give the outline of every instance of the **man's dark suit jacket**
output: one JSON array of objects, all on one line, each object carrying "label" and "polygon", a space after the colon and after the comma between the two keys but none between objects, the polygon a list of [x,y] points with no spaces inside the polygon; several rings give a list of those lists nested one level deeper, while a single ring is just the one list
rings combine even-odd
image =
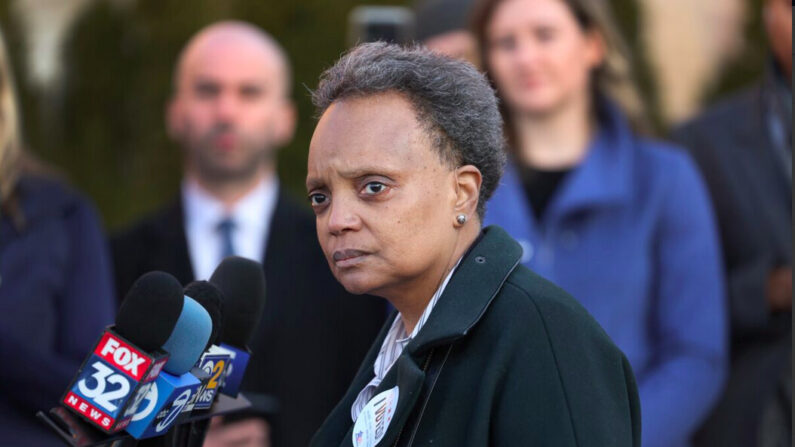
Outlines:
[{"label": "man's dark suit jacket", "polygon": [[[720,226],[730,302],[732,346],[732,363],[729,381],[724,395],[696,439],[697,446],[756,446],[762,410],[780,393],[780,379],[790,364],[791,352],[791,313],[772,314],[768,309],[765,292],[767,276],[774,267],[792,265],[792,185],[769,132],[765,103],[766,83],[746,91],[711,108],[700,117],[676,131],[674,137],[689,150],[698,164],[710,190]],[[791,409],[791,394],[788,398]]]},{"label": "man's dark suit jacket", "polygon": [[[349,295],[333,277],[319,247],[313,216],[281,190],[271,223],[265,252],[266,302],[261,322],[252,343],[253,356],[247,369],[243,389],[250,392],[264,393],[278,398],[279,412],[270,418],[273,445],[277,447],[308,445],[310,438],[343,395],[385,319],[386,313],[385,301],[379,298]],[[172,274],[185,285],[194,279],[184,228],[181,199],[113,238],[112,245],[118,294],[121,299],[134,281],[142,274],[152,270],[161,270]]]}]

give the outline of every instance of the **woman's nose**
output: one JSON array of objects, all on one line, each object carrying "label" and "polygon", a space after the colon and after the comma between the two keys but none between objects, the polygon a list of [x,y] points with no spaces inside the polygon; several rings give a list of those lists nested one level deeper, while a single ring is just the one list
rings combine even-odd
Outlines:
[{"label": "woman's nose", "polygon": [[539,49],[537,44],[529,39],[519,39],[514,50],[514,60],[521,68],[532,68],[537,63],[539,56]]},{"label": "woman's nose", "polygon": [[338,235],[348,231],[355,231],[361,228],[361,219],[358,214],[357,209],[350,199],[342,198],[338,198],[331,201],[329,212],[327,226],[330,233],[334,235]]}]

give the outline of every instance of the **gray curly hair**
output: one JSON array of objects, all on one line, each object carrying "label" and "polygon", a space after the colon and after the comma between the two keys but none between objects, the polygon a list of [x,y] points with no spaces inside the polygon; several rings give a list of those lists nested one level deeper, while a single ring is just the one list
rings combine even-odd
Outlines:
[{"label": "gray curly hair", "polygon": [[486,203],[498,185],[506,160],[502,120],[494,92],[486,78],[470,64],[439,55],[419,46],[404,47],[382,42],[361,44],[349,51],[337,63],[322,74],[318,87],[311,95],[319,117],[334,102],[348,98],[361,97],[388,92],[396,92],[405,96],[414,108],[418,120],[430,137],[442,161],[454,168],[471,164],[480,170],[482,177],[477,212],[482,222]]}]

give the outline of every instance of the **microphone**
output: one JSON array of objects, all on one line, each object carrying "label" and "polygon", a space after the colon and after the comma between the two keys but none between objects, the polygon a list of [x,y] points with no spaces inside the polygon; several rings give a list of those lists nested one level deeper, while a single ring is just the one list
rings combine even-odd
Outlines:
[{"label": "microphone", "polygon": [[229,350],[234,353],[231,363],[228,368],[224,384],[220,392],[231,397],[237,397],[251,353],[248,345],[261,318],[265,302],[265,279],[262,265],[254,260],[234,256],[225,258],[215,270],[209,281],[220,289],[224,298],[223,319],[220,346]]},{"label": "microphone", "polygon": [[193,281],[186,286],[184,290],[184,295],[193,298],[207,310],[212,322],[212,330],[208,344],[205,350],[210,346],[219,343],[222,326],[223,305],[224,299],[222,292],[214,285],[206,281]]},{"label": "microphone", "polygon": [[188,412],[194,410],[206,410],[211,407],[217,392],[223,383],[228,365],[235,354],[228,350],[218,346],[222,327],[222,310],[224,298],[222,293],[216,286],[206,281],[194,281],[185,288],[185,295],[191,297],[204,306],[210,315],[213,323],[213,330],[209,344],[196,366],[210,376],[208,381],[203,383],[199,391],[184,411]]},{"label": "microphone", "polygon": [[143,275],[134,283],[122,302],[115,321],[115,329],[121,335],[136,342],[143,349],[149,351],[160,349],[171,335],[183,309],[183,296],[182,287],[178,280],[171,275],[161,271],[153,271]]},{"label": "microphone", "polygon": [[209,341],[212,331],[212,321],[210,315],[201,304],[189,297],[183,295],[183,306],[173,330],[161,347],[171,355],[143,400],[147,402],[135,413],[126,429],[128,433],[137,439],[142,439],[165,434],[198,391],[202,381],[196,376],[204,376],[203,372],[193,367]]},{"label": "microphone", "polygon": [[134,413],[168,359],[168,354],[158,348],[167,338],[182,307],[181,285],[172,276],[162,272],[150,272],[137,280],[125,298],[116,319],[116,325],[108,328],[103,332],[93,350],[81,366],[61,400],[64,406],[107,434],[113,434],[126,428],[130,423]]},{"label": "microphone", "polygon": [[[246,367],[250,358],[251,352],[246,346],[259,322],[264,307],[265,289],[265,280],[262,265],[257,262],[245,258],[233,256],[226,258],[217,266],[208,283],[194,283],[201,295],[221,297],[222,301],[220,340],[221,346],[212,346],[203,359],[206,368],[214,360],[213,368],[219,368],[216,372],[221,372],[219,365],[222,357],[216,357],[220,352],[226,355],[227,366],[219,392],[237,399]],[[192,422],[185,445],[192,447],[202,446],[209,424],[209,419]],[[211,395],[200,396],[201,402],[196,402],[195,409],[210,408],[217,394],[214,390]],[[211,303],[216,300],[208,299]]]}]

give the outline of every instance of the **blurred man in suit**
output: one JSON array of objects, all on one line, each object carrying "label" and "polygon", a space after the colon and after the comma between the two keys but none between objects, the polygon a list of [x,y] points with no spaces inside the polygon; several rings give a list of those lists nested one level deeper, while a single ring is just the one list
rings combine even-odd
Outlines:
[{"label": "blurred man in suit", "polygon": [[305,445],[345,391],[387,314],[381,300],[347,294],[332,276],[317,243],[313,216],[280,188],[276,172],[276,150],[291,140],[295,125],[295,108],[289,97],[291,72],[285,52],[272,37],[250,24],[239,22],[220,22],[203,29],[190,40],[181,53],[175,69],[173,96],[168,106],[166,121],[170,136],[184,149],[184,179],[176,201],[115,237],[112,242],[119,298],[139,275],[151,270],[163,270],[174,274],[182,283],[208,278],[223,257],[235,254],[264,263],[267,292],[265,310],[253,342],[253,355],[246,374],[244,390],[255,396],[259,393],[275,398],[275,404],[261,410],[269,413],[266,421],[251,417],[227,426],[225,432],[236,445],[262,445],[270,428],[273,446]]},{"label": "blurred man in suit", "polygon": [[[781,445],[770,439],[774,431],[784,444],[789,446],[791,430],[792,238],[792,3],[788,0],[765,0],[763,14],[771,52],[769,65],[764,77],[758,84],[718,104],[675,132],[675,138],[690,149],[708,184],[720,225],[728,283],[731,317],[732,357],[731,373],[724,396],[696,438],[696,445],[746,446]],[[782,414],[777,428],[763,421],[770,414]]]}]

